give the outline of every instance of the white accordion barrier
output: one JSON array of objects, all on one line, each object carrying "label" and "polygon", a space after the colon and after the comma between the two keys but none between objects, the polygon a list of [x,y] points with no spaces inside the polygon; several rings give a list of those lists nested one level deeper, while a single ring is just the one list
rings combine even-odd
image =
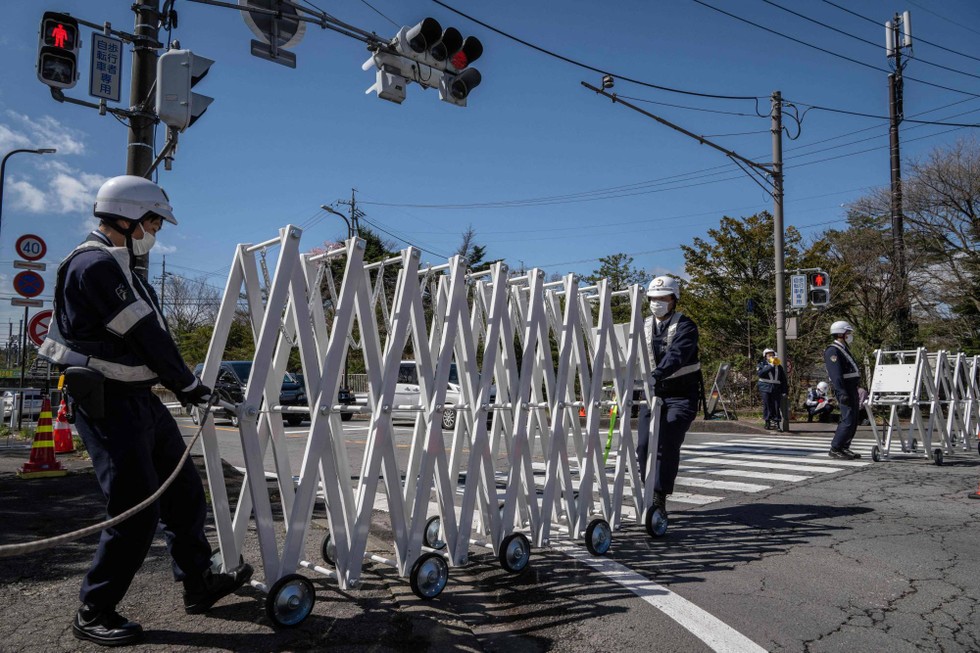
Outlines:
[{"label": "white accordion barrier", "polygon": [[[365,560],[393,566],[420,598],[436,597],[446,585],[449,568],[467,564],[470,548],[491,549],[504,569],[517,573],[527,566],[532,546],[541,547],[556,539],[583,542],[593,556],[608,551],[613,533],[628,520],[651,527],[655,471],[641,481],[631,420],[619,420],[608,462],[604,462],[605,434],[600,435],[600,418],[615,404],[620,415],[629,415],[634,389],[651,371],[642,322],[643,290],[638,286],[615,292],[604,282],[584,288],[573,274],[547,284],[540,269],[512,278],[502,262],[470,275],[461,257],[420,270],[418,249],[408,248],[386,262],[364,263],[364,241],[352,237],[343,247],[317,254],[300,253],[301,229],[287,225],[276,239],[237,248],[202,374],[203,382],[213,387],[236,312],[246,311],[255,338],[255,354],[243,401],[236,406],[246,475],[232,512],[212,419],[203,424],[202,440],[222,565],[236,566],[251,523],[258,540],[264,579],[252,584],[266,593],[266,611],[277,626],[300,624],[313,608],[312,574],[333,579],[342,590],[357,587]],[[290,354],[296,350],[303,368],[311,418],[301,468],[293,470],[285,445],[283,414],[295,409],[278,405],[280,386]],[[363,356],[368,380],[367,406],[340,406],[337,398],[347,356]],[[341,418],[344,412],[367,413],[368,432],[360,469],[352,467]],[[409,349],[418,367],[418,404],[395,405],[399,365]],[[386,557],[369,550],[369,530],[377,498],[386,500],[391,537]],[[632,310],[629,324],[616,330],[611,317],[613,296],[627,297]],[[307,547],[314,513],[327,519],[329,533],[310,554]],[[415,415],[411,436],[395,434],[391,411]],[[452,363],[457,367],[460,403],[446,406],[447,384]],[[442,414],[447,408],[457,411],[454,430],[443,432]],[[657,416],[661,407],[646,383],[643,394]],[[604,378],[612,383],[616,399],[603,399]],[[268,475],[263,462],[270,450],[276,473]],[[653,430],[649,450],[656,456],[658,434]],[[273,503],[281,510],[282,520],[274,520]]]},{"label": "white accordion barrier", "polygon": [[[938,465],[943,464],[944,456],[976,449],[980,454],[980,357],[942,351],[931,353],[921,348],[907,351],[876,351],[874,373],[866,408],[876,441],[872,449],[872,459],[876,461],[890,459],[892,445],[897,443],[903,453],[929,458]],[[881,428],[875,423],[874,408],[887,409],[887,416]],[[908,422],[902,421],[902,411],[909,414]]]}]

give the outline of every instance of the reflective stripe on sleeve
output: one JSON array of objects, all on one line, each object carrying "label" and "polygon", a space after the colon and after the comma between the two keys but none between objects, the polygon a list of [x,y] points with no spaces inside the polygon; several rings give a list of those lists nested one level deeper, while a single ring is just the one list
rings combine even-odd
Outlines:
[{"label": "reflective stripe on sleeve", "polygon": [[106,326],[107,329],[118,336],[124,336],[140,321],[148,315],[153,314],[153,309],[142,300],[138,299],[126,307],[115,316]]}]

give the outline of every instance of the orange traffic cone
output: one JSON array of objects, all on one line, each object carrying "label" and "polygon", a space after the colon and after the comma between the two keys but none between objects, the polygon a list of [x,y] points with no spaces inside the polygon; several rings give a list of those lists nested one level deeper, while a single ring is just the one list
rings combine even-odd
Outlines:
[{"label": "orange traffic cone", "polygon": [[52,429],[51,408],[49,399],[45,397],[42,404],[41,412],[39,417],[30,455],[29,461],[25,463],[19,474],[22,478],[35,478],[61,476],[68,474],[56,459]]},{"label": "orange traffic cone", "polygon": [[978,484],[978,488],[976,492],[969,494],[968,497],[972,499],[980,499],[980,484]]},{"label": "orange traffic cone", "polygon": [[56,454],[67,453],[75,451],[73,436],[70,425],[67,420],[67,409],[66,402],[62,399],[55,421],[53,429],[54,446]]},{"label": "orange traffic cone", "polygon": [[587,417],[586,411],[584,406],[580,408],[579,417],[583,418]]}]

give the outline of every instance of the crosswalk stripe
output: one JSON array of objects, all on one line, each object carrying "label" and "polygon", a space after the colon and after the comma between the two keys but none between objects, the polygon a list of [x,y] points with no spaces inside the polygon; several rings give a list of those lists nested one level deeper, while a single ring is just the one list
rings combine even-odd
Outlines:
[{"label": "crosswalk stripe", "polygon": [[675,483],[681,485],[712,489],[737,491],[753,493],[771,489],[771,486],[748,483],[733,482],[699,478],[679,475],[675,478]]},{"label": "crosswalk stripe", "polygon": [[799,482],[813,477],[811,476],[789,474],[785,474],[770,472],[759,472],[737,469],[710,469],[685,467],[685,471],[691,473],[700,473],[723,476],[733,476],[745,478],[752,478],[762,480],[790,482]]},{"label": "crosswalk stripe", "polygon": [[[727,442],[742,444],[776,445],[781,446],[788,446],[799,445],[825,449],[829,447],[833,437],[821,438],[805,438],[789,437],[787,438],[744,438],[729,440]],[[866,441],[858,441],[856,440],[851,443],[852,448],[869,448],[876,443],[870,440]]]},{"label": "crosswalk stripe", "polygon": [[805,465],[754,460],[734,459],[730,459],[730,457],[710,456],[701,456],[688,459],[687,462],[694,463],[709,463],[717,465],[733,465],[743,467],[750,467],[791,471],[803,471],[819,473],[831,473],[843,471],[845,468],[837,467],[811,466]]},{"label": "crosswalk stripe", "polygon": [[780,449],[781,450],[762,449],[747,447],[712,447],[696,445],[695,446],[685,447],[682,452],[686,451],[695,455],[721,455],[737,459],[747,459],[764,461],[804,463],[815,465],[830,465],[839,467],[864,466],[870,463],[854,460],[845,460],[831,459],[824,451],[815,452],[804,450]]}]

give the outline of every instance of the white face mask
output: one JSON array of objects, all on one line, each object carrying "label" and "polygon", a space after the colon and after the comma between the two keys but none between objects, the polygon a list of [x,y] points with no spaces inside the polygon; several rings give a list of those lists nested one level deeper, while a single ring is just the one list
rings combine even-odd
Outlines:
[{"label": "white face mask", "polygon": [[137,256],[148,254],[155,244],[155,234],[145,231],[142,239],[132,239],[132,246],[133,254]]},{"label": "white face mask", "polygon": [[852,343],[854,338],[853,333],[847,333],[845,336],[845,341],[848,345]]},{"label": "white face mask", "polygon": [[669,302],[658,300],[650,300],[649,303],[650,308],[655,317],[660,318],[666,316],[669,310]]}]

